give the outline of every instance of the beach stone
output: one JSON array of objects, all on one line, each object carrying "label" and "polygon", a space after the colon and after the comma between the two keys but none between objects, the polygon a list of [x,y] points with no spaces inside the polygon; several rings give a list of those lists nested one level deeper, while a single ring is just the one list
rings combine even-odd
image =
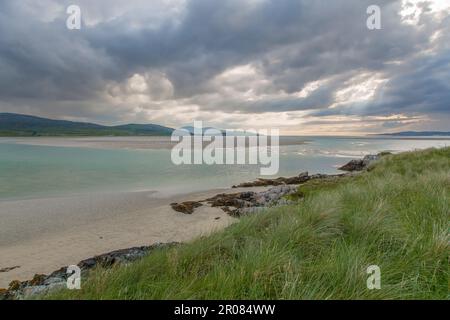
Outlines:
[{"label": "beach stone", "polygon": [[[219,194],[211,198],[205,200],[213,207],[220,207],[225,212],[234,217],[238,217],[242,215],[257,212],[267,207],[279,204],[280,200],[283,200],[283,197],[294,192],[297,192],[297,185],[278,185],[280,186],[275,186],[265,191],[259,192],[247,192],[227,194]],[[303,177],[307,176],[307,172],[301,176],[303,176]]]},{"label": "beach stone", "polygon": [[187,202],[177,203],[172,203],[170,204],[173,210],[186,214],[192,214],[194,211],[194,209],[199,207],[203,205],[199,202],[195,201],[185,201]]},{"label": "beach stone", "polygon": [[21,284],[21,282],[17,280],[12,280],[14,281],[10,282],[8,290],[13,291],[18,290],[20,288]]},{"label": "beach stone", "polygon": [[44,285],[41,285],[37,286],[31,286],[24,288],[22,293],[21,296],[24,299],[30,298],[34,296],[47,293],[49,289],[49,287]]},{"label": "beach stone", "polygon": [[52,283],[48,285],[43,285],[29,286],[24,288],[22,292],[16,295],[16,299],[27,299],[32,298],[39,295],[43,295],[48,293],[51,291],[63,289],[67,286],[65,281],[61,281],[53,283]]},{"label": "beach stone", "polygon": [[6,289],[0,288],[0,300],[6,300],[8,296],[8,290]]},{"label": "beach stone", "polygon": [[248,182],[242,183],[238,185],[234,185],[232,188],[258,187],[261,186],[278,186],[285,185],[300,184],[305,182],[309,180],[310,178],[308,172],[303,172],[296,176],[287,178],[283,177],[281,177],[274,179],[266,179],[260,178],[257,180],[252,182]]},{"label": "beach stone", "polygon": [[29,285],[34,286],[40,285],[41,284],[45,281],[46,275],[40,274],[35,274],[32,280],[29,281]]},{"label": "beach stone", "polygon": [[277,203],[278,206],[287,205],[291,205],[296,203],[297,202],[290,200],[286,199],[282,198],[284,199],[280,199]]},{"label": "beach stone", "polygon": [[62,283],[65,284],[67,280],[67,278],[65,277],[50,277],[44,281],[44,285],[53,286],[53,285]]},{"label": "beach stone", "polygon": [[0,269],[0,273],[5,273],[15,269],[20,268],[20,266],[15,266],[11,267],[8,267]]},{"label": "beach stone", "polygon": [[252,206],[255,200],[256,192],[244,192],[242,193],[224,194],[219,194],[211,198],[205,200],[213,207],[231,207],[240,208]]},{"label": "beach stone", "polygon": [[339,170],[348,171],[350,172],[355,171],[362,171],[365,167],[365,166],[362,160],[351,160],[346,164],[340,167]]},{"label": "beach stone", "polygon": [[[22,299],[37,295],[45,294],[53,290],[64,288],[66,285],[67,277],[66,266],[55,271],[49,275],[36,274],[32,280],[22,282],[17,280],[11,282],[8,289],[0,290],[0,299]],[[172,242],[168,243],[158,243],[148,246],[135,247],[117,250],[87,259],[82,261],[77,264],[85,275],[88,271],[97,266],[101,266],[107,268],[115,264],[126,264],[139,259],[143,257],[153,250],[160,248],[173,246],[179,244],[176,242]]]},{"label": "beach stone", "polygon": [[379,153],[381,154],[373,155],[367,155],[363,157],[363,159],[349,161],[348,163],[338,168],[339,170],[352,172],[353,171],[361,171],[368,167],[370,164],[378,160],[383,156],[381,155],[385,155],[388,153]]}]

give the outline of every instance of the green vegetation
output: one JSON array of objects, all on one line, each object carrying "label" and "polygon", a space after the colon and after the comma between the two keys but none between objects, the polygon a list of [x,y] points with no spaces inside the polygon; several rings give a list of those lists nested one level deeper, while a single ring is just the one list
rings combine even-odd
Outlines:
[{"label": "green vegetation", "polygon": [[0,113],[0,136],[14,137],[31,136],[168,136],[172,134],[173,129],[155,124],[132,124],[113,126],[105,126],[93,123],[77,122],[61,120],[56,120],[26,115],[9,113]]},{"label": "green vegetation", "polygon": [[[369,170],[357,176],[322,184],[313,181],[299,188],[302,196],[298,204],[270,209],[264,213],[241,218],[239,222],[220,232],[177,247],[158,250],[139,261],[127,266],[118,266],[111,269],[95,269],[82,285],[82,291],[59,291],[49,297],[56,299],[289,299],[448,299],[448,238],[450,198],[450,148],[385,156]],[[368,290],[366,269],[369,265],[378,265],[381,269],[381,290]]]},{"label": "green vegetation", "polygon": [[0,137],[79,137],[102,136],[166,136],[171,135],[167,132],[162,131],[148,132],[137,132],[122,130],[71,130],[56,128],[50,129],[40,129],[36,130],[10,131],[5,130],[0,132]]}]

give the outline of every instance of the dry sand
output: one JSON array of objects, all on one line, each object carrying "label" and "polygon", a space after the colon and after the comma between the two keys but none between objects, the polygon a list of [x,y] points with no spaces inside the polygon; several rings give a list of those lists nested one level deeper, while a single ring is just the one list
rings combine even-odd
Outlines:
[{"label": "dry sand", "polygon": [[[137,192],[114,194],[96,194],[73,197],[4,201],[0,201],[0,269],[20,266],[7,272],[0,272],[0,288],[5,287],[13,280],[29,280],[36,274],[48,274],[64,266],[75,264],[84,259],[114,250],[137,246],[150,245],[157,242],[187,241],[223,228],[237,220],[229,216],[220,209],[207,206],[200,207],[191,215],[176,212],[170,208],[170,203],[191,200],[202,200],[222,192],[238,192],[240,189],[223,189],[173,196],[152,192]],[[267,188],[246,188],[245,190],[263,191]]]}]

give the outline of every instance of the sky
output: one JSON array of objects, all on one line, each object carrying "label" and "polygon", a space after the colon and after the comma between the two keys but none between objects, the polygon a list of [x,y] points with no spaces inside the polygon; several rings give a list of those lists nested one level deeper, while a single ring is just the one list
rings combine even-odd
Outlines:
[{"label": "sky", "polygon": [[[69,0],[1,0],[0,5],[0,112],[14,112],[59,119],[94,122],[109,125],[127,123],[154,123],[177,128],[201,120],[207,125],[228,129],[279,129],[283,135],[353,135],[414,130],[433,130],[450,131],[450,0],[227,0]],[[81,29],[67,29],[67,7],[78,4],[81,15]],[[379,5],[381,29],[370,30],[365,23],[370,16],[366,9],[371,5]]]}]

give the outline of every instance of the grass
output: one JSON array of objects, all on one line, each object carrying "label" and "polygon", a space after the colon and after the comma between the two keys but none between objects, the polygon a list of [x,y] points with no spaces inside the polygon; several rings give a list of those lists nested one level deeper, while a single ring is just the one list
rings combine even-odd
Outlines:
[{"label": "grass", "polygon": [[[322,183],[313,182],[300,187],[303,197],[298,204],[269,209],[263,213],[241,218],[239,222],[218,233],[176,247],[159,250],[130,265],[92,271],[79,291],[60,291],[44,298],[59,299],[448,299],[448,270],[450,187],[450,148],[444,148],[386,156],[368,171],[358,176]],[[381,290],[369,290],[366,285],[368,275],[365,271],[369,265],[378,265],[381,270]]]}]

